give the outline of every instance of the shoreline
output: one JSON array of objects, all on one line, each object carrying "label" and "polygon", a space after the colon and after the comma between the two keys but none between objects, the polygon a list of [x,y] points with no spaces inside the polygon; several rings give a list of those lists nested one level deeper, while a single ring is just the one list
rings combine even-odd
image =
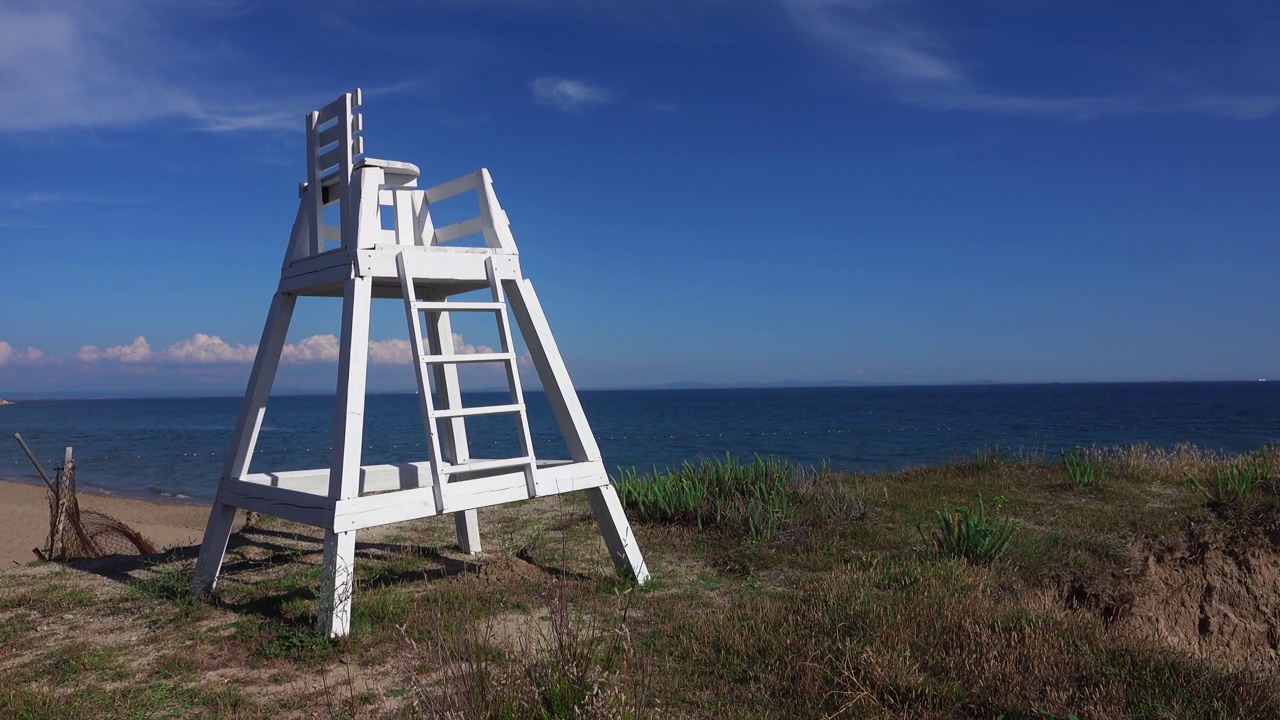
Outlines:
[{"label": "shoreline", "polygon": [[[149,539],[160,549],[196,545],[201,542],[211,504],[168,500],[151,500],[83,491],[76,494],[82,508],[107,514],[127,524]],[[44,547],[48,534],[49,516],[47,489],[42,483],[36,484],[0,477],[0,569],[24,565],[37,558],[31,549]]]}]

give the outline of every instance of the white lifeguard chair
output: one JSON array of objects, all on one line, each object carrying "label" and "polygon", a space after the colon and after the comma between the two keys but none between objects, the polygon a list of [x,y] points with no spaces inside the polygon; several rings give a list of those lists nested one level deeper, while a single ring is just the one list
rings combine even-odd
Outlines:
[{"label": "white lifeguard chair", "polygon": [[[486,169],[428,189],[417,188],[419,169],[412,164],[364,157],[359,89],[306,116],[308,170],[278,287],[271,304],[195,568],[193,591],[206,594],[215,588],[237,507],[325,529],[323,560],[325,570],[318,619],[332,637],[349,633],[356,534],[359,529],[449,513],[455,516],[459,545],[465,553],[481,551],[476,508],[575,491],[585,491],[614,563],[641,584],[649,574],[531,283],[522,277],[517,249]],[[343,309],[331,466],[327,469],[248,472],[298,296],[341,296]],[[405,307],[429,456],[425,462],[361,466],[371,299],[399,298]],[[508,316],[511,309],[567,447],[571,459],[548,461],[535,457]],[[516,416],[521,451],[515,458],[472,458],[465,419],[494,413]],[[511,393],[508,405],[464,407],[457,365],[478,362],[503,363]],[[496,317],[500,347],[496,352],[458,354],[453,345],[450,313],[479,313]],[[434,203],[472,191],[478,195],[478,216],[442,227],[433,225],[431,210]],[[488,288],[488,301],[451,301],[449,297]],[[450,247],[448,242],[482,234],[484,247]],[[324,225],[324,208],[339,205],[340,226]]]}]

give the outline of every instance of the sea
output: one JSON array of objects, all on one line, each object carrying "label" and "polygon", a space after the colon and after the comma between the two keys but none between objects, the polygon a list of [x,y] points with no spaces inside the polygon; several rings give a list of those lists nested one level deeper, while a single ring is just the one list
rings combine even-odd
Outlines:
[{"label": "sea", "polygon": [[[838,470],[880,472],[967,459],[998,446],[1002,456],[1056,453],[1072,447],[1193,444],[1206,449],[1237,453],[1280,441],[1280,383],[1250,382],[1071,384],[579,391],[579,395],[608,467],[615,472],[664,470],[704,458],[771,456],[803,466],[829,465]],[[80,488],[124,496],[197,502],[209,502],[215,493],[241,401],[239,397],[24,400],[0,409],[0,477],[38,483],[38,475],[12,436],[20,432],[49,473],[68,445],[73,448]],[[250,470],[255,472],[328,467],[334,408],[333,396],[282,396],[271,398]],[[384,394],[366,398],[363,464],[421,461],[428,458],[421,411],[416,394]],[[467,418],[467,431],[473,457],[517,456],[518,432],[512,416]],[[535,451],[541,460],[569,457],[544,395],[533,391],[526,396]],[[464,396],[464,405],[509,403],[504,393],[475,393]]]}]

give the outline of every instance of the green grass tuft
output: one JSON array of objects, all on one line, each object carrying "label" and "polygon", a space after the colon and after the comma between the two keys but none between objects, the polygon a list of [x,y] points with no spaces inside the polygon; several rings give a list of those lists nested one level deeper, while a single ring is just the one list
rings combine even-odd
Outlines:
[{"label": "green grass tuft", "polygon": [[927,535],[922,525],[917,528],[926,545],[925,554],[932,559],[962,559],[977,564],[985,564],[995,560],[1004,553],[1020,525],[1019,521],[1006,518],[1002,522],[988,516],[983,498],[980,494],[977,512],[967,507],[959,507],[951,510],[944,499],[940,510],[935,511],[937,522],[936,528]]},{"label": "green grass tuft", "polygon": [[699,528],[714,526],[745,533],[755,540],[765,540],[779,534],[788,506],[788,490],[794,485],[795,467],[772,457],[763,459],[758,456],[749,465],[727,454],[724,460],[703,459],[696,465],[686,461],[680,469],[672,472],[637,475],[634,470],[624,472],[616,487],[629,516],[639,521],[692,525]]},{"label": "green grass tuft", "polygon": [[1080,446],[1076,446],[1069,454],[1065,449],[1060,453],[1070,479],[1075,487],[1079,489],[1085,489],[1095,486],[1102,478],[1105,473],[1105,468],[1101,463],[1094,460],[1085,453]]}]

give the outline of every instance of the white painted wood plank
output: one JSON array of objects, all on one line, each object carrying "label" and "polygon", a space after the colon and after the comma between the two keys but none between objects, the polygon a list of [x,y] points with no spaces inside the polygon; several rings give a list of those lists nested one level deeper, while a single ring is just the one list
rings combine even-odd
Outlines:
[{"label": "white painted wood plank", "polygon": [[319,597],[318,625],[331,637],[340,637],[348,634],[350,630],[352,598],[354,587],[354,570],[356,531],[338,532],[327,530],[323,546],[323,566],[327,573],[322,579],[322,587]]},{"label": "white painted wood plank", "polygon": [[[441,469],[441,474],[454,474],[478,472],[527,465],[533,460],[529,455],[520,457],[477,460],[473,459],[465,463],[453,464],[445,464]],[[482,482],[486,479],[478,479],[474,482]]]},{"label": "white painted wood plank", "polygon": [[242,481],[230,480],[222,484],[217,495],[217,502],[227,505],[309,525],[324,528],[332,523],[335,501],[324,496],[276,487],[266,486]]},{"label": "white painted wood plank", "polygon": [[362,105],[362,90],[358,88],[352,92],[344,94],[315,112],[318,118],[317,124],[322,125],[336,117],[351,115],[355,109]]},{"label": "white painted wood plank", "polygon": [[557,464],[553,466],[541,466],[534,470],[538,496],[561,494],[609,484],[609,479],[602,463],[595,462]]},{"label": "white painted wood plank", "polygon": [[[497,276],[491,257],[485,263],[493,302],[504,307],[496,316],[499,328],[499,335],[502,352],[512,355],[511,360],[503,365],[507,376],[511,402],[520,406],[517,417],[521,450],[527,461],[523,466],[528,494],[532,497],[538,494],[534,473],[536,461],[518,370],[514,357],[514,347],[501,280]],[[489,179],[487,171],[481,171],[487,186]]]},{"label": "white painted wood plank", "polygon": [[358,495],[360,472],[366,387],[371,295],[371,280],[357,277],[347,281],[344,288],[343,315],[338,370],[337,398],[332,443],[331,472],[328,495],[334,499],[345,499]]},{"label": "white painted wood plank", "polygon": [[315,288],[337,284],[337,289],[330,294],[335,297],[341,295],[341,283],[352,276],[352,269],[349,264],[344,264],[307,272],[297,272],[291,269],[288,275],[282,278],[280,285],[281,291],[303,295],[309,295]]},{"label": "white painted wood plank", "polygon": [[[480,283],[488,282],[485,271],[486,252],[494,252],[481,248],[451,248],[394,246],[404,252],[405,263],[411,275],[419,281],[472,281]],[[389,279],[398,278],[396,255],[381,249],[361,249],[356,256],[358,275]],[[494,256],[495,263],[502,277],[519,277],[518,257],[511,255]]]},{"label": "white painted wood plank", "polygon": [[341,165],[348,160],[350,148],[346,147],[340,143],[339,146],[328,151],[320,154],[317,159],[317,168],[321,174],[333,168]]},{"label": "white painted wood plank", "polygon": [[638,584],[643,584],[649,580],[650,575],[631,527],[626,517],[615,489],[610,483],[602,486],[586,490],[593,513],[611,556],[618,568],[627,570]]},{"label": "white painted wood plank", "polygon": [[498,201],[493,186],[492,178],[488,170],[483,168],[479,171],[481,176],[479,185],[477,189],[479,194],[481,217],[484,221],[485,229],[486,246],[511,252],[517,251],[514,239],[510,231],[510,220]]},{"label": "white painted wood plank", "polygon": [[418,301],[413,303],[413,308],[417,310],[438,311],[502,311],[506,309],[505,304],[500,302],[432,301]]},{"label": "white painted wood plank", "polygon": [[[437,507],[443,507],[441,466],[443,465],[443,453],[441,439],[438,434],[435,419],[436,415],[427,368],[420,363],[415,363],[415,372],[426,442],[430,456],[433,488]],[[401,283],[408,330],[411,346],[416,354],[425,349],[421,313],[413,307],[417,304],[415,277],[411,275],[406,264],[407,249],[402,249],[396,255],[397,274]]]},{"label": "white painted wood plank", "polygon": [[443,512],[453,512],[496,505],[529,499],[524,472],[513,472],[496,476],[483,478],[483,480],[466,480],[448,483],[443,489]]},{"label": "white painted wood plank", "polygon": [[335,143],[342,141],[346,141],[349,136],[349,125],[340,121],[336,124],[318,133],[318,138],[317,145],[319,149],[325,148]]},{"label": "white painted wood plank", "polygon": [[[458,356],[454,347],[451,320],[449,313],[428,311],[425,315],[428,338],[427,350],[430,354],[418,360],[424,367],[429,365],[444,409],[463,407],[458,369],[455,364],[434,363],[426,358],[454,358]],[[439,425],[443,435],[443,457],[447,462],[455,464],[470,462],[471,456],[465,420],[461,418],[447,418]],[[473,509],[454,513],[456,535],[459,547],[463,552],[471,554],[480,552],[482,548],[477,513]],[[425,203],[425,196],[417,195],[415,197]]]},{"label": "white painted wood plank", "polygon": [[339,501],[335,510],[334,526],[338,531],[355,530],[432,516],[440,514],[436,506],[434,489],[429,487],[383,494],[366,496]]},{"label": "white painted wood plank", "polygon": [[[423,462],[361,466],[360,494],[381,492],[432,486],[430,463]],[[326,496],[330,471],[326,468],[249,474],[245,476],[244,482],[279,487]]]},{"label": "white painted wood plank", "polygon": [[344,245],[353,245],[358,248],[370,248],[380,243],[394,244],[394,234],[381,228],[380,207],[377,200],[384,178],[383,170],[376,167],[363,167],[355,171],[348,191],[350,196],[342,200],[342,233]]},{"label": "white painted wood plank", "polygon": [[514,353],[474,353],[470,354],[432,355],[419,355],[419,362],[430,364],[447,364],[470,363],[512,361],[516,357]]},{"label": "white painted wood plank", "polygon": [[436,411],[436,417],[444,418],[461,417],[467,417],[521,412],[524,408],[523,404],[507,404],[503,405],[480,406],[465,408],[451,408]]},{"label": "white painted wood plank", "polygon": [[476,189],[480,180],[479,172],[465,175],[425,190],[426,199],[429,204],[453,197],[462,193]]},{"label": "white painted wood plank", "polygon": [[483,232],[484,228],[483,218],[476,217],[471,219],[436,228],[433,239],[434,245],[442,245],[455,240],[459,238]]},{"label": "white painted wood plank", "polygon": [[192,593],[196,595],[206,595],[215,589],[237,510],[234,506],[215,501],[212,505],[200,547],[191,586]]}]

